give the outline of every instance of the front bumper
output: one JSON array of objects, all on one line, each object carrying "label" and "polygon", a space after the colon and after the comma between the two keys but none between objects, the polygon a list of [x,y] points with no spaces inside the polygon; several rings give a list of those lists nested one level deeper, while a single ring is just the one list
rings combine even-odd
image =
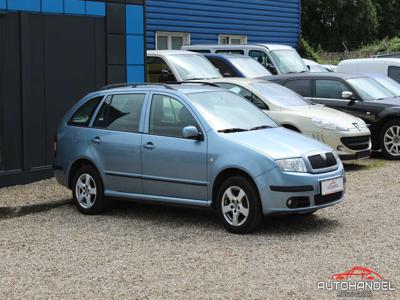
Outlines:
[{"label": "front bumper", "polygon": [[367,158],[369,157],[372,144],[371,145],[371,141],[361,148],[358,147],[354,148],[355,145],[344,144],[343,140],[351,138],[360,138],[370,136],[369,130],[361,131],[355,131],[342,132],[330,131],[324,131],[320,133],[309,133],[309,135],[318,140],[332,147],[340,157],[343,160],[349,160]]},{"label": "front bumper", "polygon": [[[340,203],[344,197],[344,192],[323,196],[321,196],[320,183],[323,180],[341,177],[346,181],[343,165],[340,162],[338,169],[334,171],[319,174],[303,173],[290,173],[282,172],[279,168],[275,168],[257,177],[255,180],[259,190],[264,215],[303,213],[309,212]],[[301,207],[288,207],[288,199],[301,200]]]}]

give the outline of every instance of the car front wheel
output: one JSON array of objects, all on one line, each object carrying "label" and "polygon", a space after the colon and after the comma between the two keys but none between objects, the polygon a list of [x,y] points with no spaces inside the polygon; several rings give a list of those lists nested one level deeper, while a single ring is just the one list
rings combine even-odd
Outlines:
[{"label": "car front wheel", "polygon": [[381,145],[382,152],[385,158],[392,160],[400,160],[400,120],[396,119],[387,122],[383,127],[381,133],[380,137]]},{"label": "car front wheel", "polygon": [[256,186],[248,179],[241,176],[235,176],[226,180],[220,187],[217,196],[216,207],[217,205],[217,212],[225,228],[232,233],[242,234],[252,232],[261,223],[262,217],[262,212],[260,199]]},{"label": "car front wheel", "polygon": [[75,204],[79,211],[84,214],[95,214],[100,213],[104,211],[108,208],[109,204],[106,200],[104,194],[104,189],[101,177],[96,169],[89,165],[87,165],[80,168],[76,173],[74,177],[72,188],[73,198]]}]

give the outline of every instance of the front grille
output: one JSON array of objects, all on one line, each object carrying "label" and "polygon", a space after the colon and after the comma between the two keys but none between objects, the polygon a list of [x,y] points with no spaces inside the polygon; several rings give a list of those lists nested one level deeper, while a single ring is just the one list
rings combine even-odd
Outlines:
[{"label": "front grille", "polygon": [[327,195],[321,196],[323,195],[315,195],[314,199],[315,203],[315,205],[322,205],[337,201],[341,199],[343,195],[343,192],[336,192],[338,193],[334,193]]},{"label": "front grille", "polygon": [[331,152],[325,153],[326,157],[326,159],[325,160],[321,154],[319,154],[313,155],[308,157],[309,163],[310,161],[311,166],[314,170],[318,170],[323,169],[330,168],[337,165],[337,162],[335,157],[333,153]]},{"label": "front grille", "polygon": [[370,142],[370,137],[368,136],[360,136],[358,137],[345,137],[341,138],[341,142],[348,148],[352,150],[364,150],[369,148]]}]

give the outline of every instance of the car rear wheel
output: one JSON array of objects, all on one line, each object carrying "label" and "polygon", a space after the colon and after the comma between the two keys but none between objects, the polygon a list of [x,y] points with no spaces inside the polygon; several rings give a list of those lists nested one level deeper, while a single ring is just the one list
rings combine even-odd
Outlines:
[{"label": "car rear wheel", "polygon": [[104,189],[101,177],[96,169],[89,165],[87,165],[80,168],[76,173],[74,177],[72,188],[73,198],[75,204],[79,211],[84,214],[95,214],[100,213],[106,210],[109,206],[109,204],[105,198],[104,193]]},{"label": "car rear wheel", "polygon": [[217,212],[225,228],[230,232],[240,234],[248,233],[256,229],[257,226],[261,223],[262,217],[262,210],[259,195],[257,189],[249,179],[241,176],[235,176],[226,180],[220,187],[217,196],[216,207],[217,205]]},{"label": "car rear wheel", "polygon": [[381,147],[382,152],[385,158],[392,160],[400,160],[400,120],[396,120],[389,121],[383,126],[380,137]]}]

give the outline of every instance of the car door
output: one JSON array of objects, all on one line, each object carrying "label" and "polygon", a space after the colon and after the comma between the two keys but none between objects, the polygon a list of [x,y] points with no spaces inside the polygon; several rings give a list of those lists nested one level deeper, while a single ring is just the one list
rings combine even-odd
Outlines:
[{"label": "car door", "polygon": [[[162,200],[178,201],[181,200],[188,200],[207,201],[208,178],[207,171],[207,141],[203,131],[195,117],[182,100],[170,95],[160,93],[158,94],[153,94],[147,115],[146,127],[142,142],[142,152],[143,184],[144,194],[158,197]],[[182,135],[182,129],[187,126],[195,126],[202,132],[203,140],[195,139],[185,139]]]},{"label": "car door", "polygon": [[[337,79],[322,79],[314,78],[314,96],[312,99],[313,102],[320,103],[332,108],[337,109],[350,114],[357,117],[361,118],[368,123],[370,122],[373,115],[367,113],[363,101],[347,83],[341,80]],[[342,97],[342,93],[346,91],[352,92],[354,95],[354,99],[346,99]]]},{"label": "car door", "polygon": [[141,158],[142,138],[145,101],[148,95],[147,93],[128,93],[122,94],[109,95],[105,100],[99,110],[88,132],[87,137],[90,144],[90,148],[98,164],[103,171],[105,182],[105,189],[118,192],[137,194],[141,194],[143,190],[141,176]]}]

